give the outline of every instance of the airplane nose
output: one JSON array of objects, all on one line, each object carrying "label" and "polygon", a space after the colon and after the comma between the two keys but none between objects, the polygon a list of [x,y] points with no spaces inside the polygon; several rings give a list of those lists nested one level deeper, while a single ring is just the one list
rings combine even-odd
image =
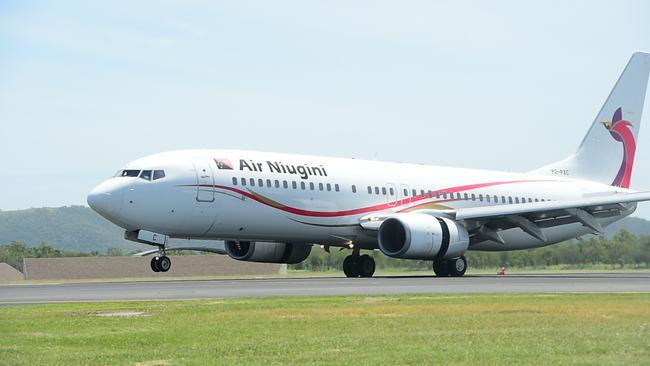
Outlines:
[{"label": "airplane nose", "polygon": [[91,208],[101,215],[107,218],[113,218],[118,214],[121,209],[121,192],[114,187],[110,182],[104,182],[93,189],[87,196],[87,203]]}]

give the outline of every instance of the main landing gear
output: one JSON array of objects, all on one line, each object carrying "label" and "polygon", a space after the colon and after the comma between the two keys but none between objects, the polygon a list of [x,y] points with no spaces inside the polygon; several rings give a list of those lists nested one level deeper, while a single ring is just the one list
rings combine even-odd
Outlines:
[{"label": "main landing gear", "polygon": [[360,256],[358,251],[354,251],[353,254],[346,257],[343,263],[343,271],[347,277],[372,277],[375,271],[375,267],[376,267],[374,258],[366,254]]},{"label": "main landing gear", "polygon": [[449,260],[443,261],[433,261],[433,270],[435,274],[439,277],[462,277],[465,273],[467,269],[467,262],[466,257],[462,256],[457,258]]},{"label": "main landing gear", "polygon": [[160,247],[160,254],[152,258],[151,263],[151,269],[155,272],[166,272],[170,270],[171,266],[171,259],[166,255],[164,247]]}]

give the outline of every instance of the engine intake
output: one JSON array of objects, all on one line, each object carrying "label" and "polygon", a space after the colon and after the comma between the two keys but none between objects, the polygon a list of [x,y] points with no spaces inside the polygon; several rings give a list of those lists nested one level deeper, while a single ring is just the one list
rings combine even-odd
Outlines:
[{"label": "engine intake", "polygon": [[465,227],[450,219],[415,213],[397,214],[384,220],[379,229],[378,235],[379,249],[388,256],[406,259],[437,260],[455,258],[460,256],[466,252],[469,246],[469,236]]},{"label": "engine intake", "polygon": [[231,258],[242,261],[260,262],[269,263],[282,263],[293,264],[300,263],[308,257],[311,251],[311,245],[306,244],[286,243],[238,241],[227,241],[225,244],[226,252]]}]

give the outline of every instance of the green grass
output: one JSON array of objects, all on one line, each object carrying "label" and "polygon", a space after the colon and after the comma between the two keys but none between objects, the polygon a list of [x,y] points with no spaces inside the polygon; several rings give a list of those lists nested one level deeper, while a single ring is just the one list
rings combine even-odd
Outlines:
[{"label": "green grass", "polygon": [[[5,365],[102,365],[202,365],[209,364],[240,365],[265,364],[389,365],[444,364],[449,365],[574,364],[637,365],[650,363],[650,294],[542,294],[538,295],[415,295],[387,296],[259,298],[103,303],[82,303],[0,307],[0,364]],[[144,312],[140,317],[98,316],[125,311]]]}]

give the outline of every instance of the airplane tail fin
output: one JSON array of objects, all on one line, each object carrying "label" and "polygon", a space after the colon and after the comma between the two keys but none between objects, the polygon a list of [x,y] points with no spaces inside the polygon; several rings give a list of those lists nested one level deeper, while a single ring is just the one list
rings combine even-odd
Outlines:
[{"label": "airplane tail fin", "polygon": [[634,161],[637,139],[639,131],[650,69],[650,53],[635,52],[632,56],[583,140],[577,151],[566,159],[547,165],[532,172],[536,174],[559,176],[588,180],[629,189]]}]

